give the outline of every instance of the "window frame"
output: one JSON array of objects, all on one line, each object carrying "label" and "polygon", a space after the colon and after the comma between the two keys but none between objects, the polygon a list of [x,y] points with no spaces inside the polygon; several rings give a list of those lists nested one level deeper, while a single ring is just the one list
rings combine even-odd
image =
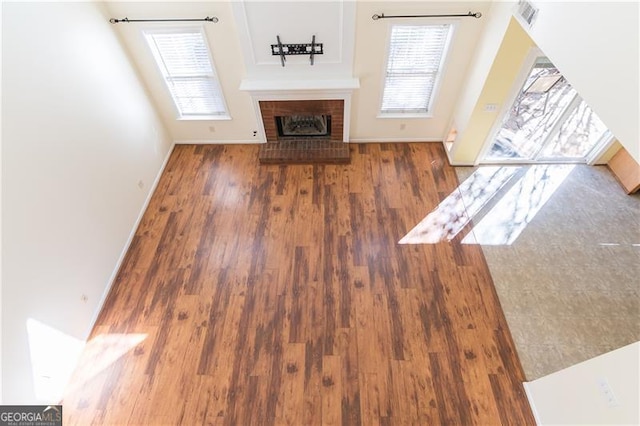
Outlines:
[{"label": "window frame", "polygon": [[[382,69],[380,98],[379,98],[377,118],[431,118],[434,116],[433,112],[440,90],[451,52],[452,43],[460,20],[443,19],[441,20],[423,21],[400,23],[389,23],[387,27],[386,46],[385,58]],[[382,109],[387,77],[387,70],[391,51],[390,51],[393,27],[418,26],[424,27],[448,25],[449,29],[444,45],[437,74],[433,84],[432,93],[426,111],[421,112],[411,111],[386,111]]]},{"label": "window frame", "polygon": [[[171,101],[177,121],[191,121],[206,120],[210,121],[231,120],[231,118],[221,82],[216,68],[211,49],[205,29],[202,25],[192,25],[186,26],[168,26],[143,28],[141,31],[142,37],[157,72]],[[219,114],[212,114],[182,113],[173,91],[169,84],[169,80],[161,66],[158,62],[154,49],[151,45],[149,37],[158,34],[183,34],[185,33],[197,33],[201,35],[207,51],[207,55],[211,68],[211,75],[202,75],[211,79],[219,95],[221,104],[224,108],[224,112]]]}]

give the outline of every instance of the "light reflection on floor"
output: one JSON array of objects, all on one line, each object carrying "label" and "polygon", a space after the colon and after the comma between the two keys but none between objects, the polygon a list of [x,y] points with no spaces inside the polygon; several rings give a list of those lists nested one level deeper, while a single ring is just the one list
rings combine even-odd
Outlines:
[{"label": "light reflection on floor", "polygon": [[417,225],[405,236],[400,240],[398,244],[416,244],[435,243],[454,238],[468,223],[499,191],[516,173],[521,167],[498,167],[488,166],[479,168]]},{"label": "light reflection on floor", "polygon": [[522,179],[517,182],[480,221],[471,231],[472,236],[467,235],[461,242],[468,244],[495,245],[511,245],[518,237],[569,174],[575,166],[568,165],[537,165],[531,166]]},{"label": "light reflection on floor", "polygon": [[[511,245],[573,169],[574,165],[553,165],[533,165],[496,201],[494,206],[485,214],[462,240],[464,244],[500,245]],[[518,173],[523,167],[505,166],[484,166],[479,168],[419,223],[400,240],[398,244],[431,244],[451,240],[463,230],[467,224],[482,212],[485,208]]]},{"label": "light reflection on floor", "polygon": [[69,382],[76,367],[82,371],[83,381],[72,385],[74,389],[81,387],[87,380],[96,376],[140,343],[146,339],[147,334],[134,333],[124,334],[105,334],[96,336],[86,343],[35,319],[29,318],[26,325],[28,334],[33,377],[34,392],[38,402],[49,404],[57,404],[70,389],[65,389]]},{"label": "light reflection on floor", "polygon": [[70,383],[65,390],[65,394],[69,394],[84,387],[88,382],[110,367],[141,343],[149,336],[145,333],[110,333],[108,334],[101,334],[88,341],[76,369],[80,373]]}]

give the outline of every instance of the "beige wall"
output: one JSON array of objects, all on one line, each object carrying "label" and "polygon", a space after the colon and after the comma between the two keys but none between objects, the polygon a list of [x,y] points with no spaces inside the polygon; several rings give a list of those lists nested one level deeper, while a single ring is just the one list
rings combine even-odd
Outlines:
[{"label": "beige wall", "polygon": [[604,1],[591,2],[545,1],[536,3],[540,7],[539,15],[531,29],[527,30],[535,42],[566,78],[633,157],[640,163],[640,129],[638,125],[640,82],[640,39],[639,35],[640,5],[637,1],[626,2]]},{"label": "beige wall", "polygon": [[[397,14],[404,14],[439,13],[466,13],[471,10],[486,13],[489,4],[482,2],[429,2],[427,9],[423,3],[412,2],[398,3],[358,2],[356,17],[356,38],[354,76],[360,79],[360,89],[354,93],[352,107],[351,141],[377,141],[384,140],[395,141],[410,140],[427,141],[442,140],[465,77],[467,68],[484,25],[484,19],[462,18],[451,20],[418,19],[406,20],[381,20],[375,21],[371,18],[374,13]],[[415,23],[427,23],[452,22],[456,24],[454,36],[445,65],[444,76],[434,102],[433,118],[378,118],[383,84],[383,76],[385,65],[390,25],[400,23]]]},{"label": "beige wall", "polygon": [[[510,18],[510,20],[481,90],[475,101],[469,100],[473,105],[469,119],[466,123],[457,122],[465,126],[458,129],[459,134],[450,152],[451,161],[455,164],[474,164],[478,157],[492,128],[500,113],[500,108],[508,102],[516,80],[522,69],[524,60],[535,45],[528,35],[514,18]],[[494,111],[484,111],[486,104],[495,104],[499,107]]]},{"label": "beige wall", "polygon": [[[63,383],[72,355],[65,352],[67,342],[81,342],[86,338],[160,168],[171,147],[171,141],[99,6],[95,3],[5,3],[2,18],[2,267],[2,370],[3,404],[57,403],[54,387]],[[34,322],[43,326],[48,335],[29,333],[26,328]],[[40,345],[47,350],[33,352]]]},{"label": "beige wall", "polygon": [[[487,23],[451,121],[458,131],[458,137],[449,154],[452,164],[477,164],[483,146],[498,113],[482,111],[485,103],[496,103],[502,107],[509,89],[513,90],[513,84],[528,48],[535,44],[547,56],[593,109],[625,148],[638,160],[640,153],[638,118],[639,68],[639,49],[638,26],[639,6],[637,2],[533,2],[541,9],[532,27],[523,29],[511,22],[516,2],[493,2],[487,16]],[[508,49],[512,52],[504,56],[503,49]],[[529,35],[530,40],[523,36],[523,32]]]},{"label": "beige wall", "polygon": [[525,384],[525,389],[538,423],[548,425],[568,425],[589,424],[612,425],[637,425],[640,421],[640,399],[639,378],[640,343],[637,342],[580,363]]},{"label": "beige wall", "polygon": [[[176,142],[239,143],[259,142],[253,135],[257,122],[249,94],[239,90],[240,82],[245,76],[245,68],[231,5],[228,1],[209,2],[142,2],[138,3],[124,2],[109,2],[107,6],[110,14],[115,17],[139,17],[147,19],[176,18],[195,18],[209,16],[219,17],[218,23],[141,23],[119,24],[112,27],[122,40],[132,62],[136,66],[170,133]],[[217,73],[221,83],[231,120],[177,120],[178,115],[170,95],[141,31],[145,29],[187,26],[203,27],[205,31]]]},{"label": "beige wall", "polygon": [[[352,100],[352,118],[350,137],[354,141],[373,140],[421,140],[441,140],[465,77],[467,68],[477,40],[484,26],[484,19],[464,18],[448,22],[457,22],[457,27],[446,64],[445,75],[436,98],[434,118],[408,119],[378,119],[389,25],[391,20],[372,21],[371,16],[375,13],[466,13],[470,10],[486,13],[489,2],[430,2],[426,5],[420,2],[357,2],[355,25],[355,58],[340,58],[347,63],[354,63],[353,74],[339,75],[340,78],[356,77],[360,79],[360,88],[355,91]],[[214,15],[220,19],[218,23],[204,25],[232,120],[228,121],[178,121],[172,102],[141,34],[145,27],[167,26],[167,24],[122,24],[114,27],[130,54],[174,139],[178,142],[243,143],[260,141],[252,134],[259,122],[248,93],[239,90],[241,80],[247,76],[246,65],[242,52],[253,51],[242,47],[232,3],[225,1],[216,1],[211,3],[173,2],[108,3],[108,8],[114,17],[194,17]],[[272,79],[290,75],[296,79],[322,79],[327,77],[319,72],[321,66],[294,68],[294,57],[289,68],[282,69],[280,74],[265,74],[264,78]],[[274,12],[281,9],[281,3],[273,3],[279,7],[269,8],[262,19],[276,21],[282,17]],[[265,39],[261,42],[267,50],[273,39]],[[338,28],[328,27],[322,31],[335,32]],[[312,9],[315,2],[309,1],[306,7]],[[432,20],[413,20],[413,22],[436,22]],[[332,55],[316,59],[320,63]],[[265,16],[273,9],[274,16]]]}]

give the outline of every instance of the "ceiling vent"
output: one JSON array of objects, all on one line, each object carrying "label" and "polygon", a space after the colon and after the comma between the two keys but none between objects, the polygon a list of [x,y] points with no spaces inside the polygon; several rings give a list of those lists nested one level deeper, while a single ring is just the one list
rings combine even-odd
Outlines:
[{"label": "ceiling vent", "polygon": [[519,0],[517,7],[517,15],[523,23],[530,27],[532,26],[534,21],[537,16],[539,8],[538,10],[533,4],[526,0]]}]

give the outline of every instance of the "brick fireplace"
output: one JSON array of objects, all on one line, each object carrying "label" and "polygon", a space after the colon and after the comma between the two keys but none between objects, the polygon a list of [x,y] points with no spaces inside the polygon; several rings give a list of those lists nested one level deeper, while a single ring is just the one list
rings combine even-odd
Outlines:
[{"label": "brick fireplace", "polygon": [[257,135],[261,143],[259,158],[261,163],[346,163],[350,162],[349,136],[351,101],[352,92],[359,87],[359,80],[351,78],[338,79],[306,80],[293,79],[289,80],[264,80],[244,79],[239,89],[250,93],[258,120]]},{"label": "brick fireplace", "polygon": [[[324,125],[327,126],[328,132],[324,139],[333,142],[342,142],[344,129],[344,100],[340,99],[324,99],[320,100],[262,100],[258,102],[264,128],[264,131],[267,143],[277,143],[283,141],[292,139],[291,134],[283,133],[282,128],[282,124],[283,118],[289,117],[306,118],[318,117],[318,120],[323,120]],[[311,135],[306,137],[304,133],[296,138],[315,137]]]}]

